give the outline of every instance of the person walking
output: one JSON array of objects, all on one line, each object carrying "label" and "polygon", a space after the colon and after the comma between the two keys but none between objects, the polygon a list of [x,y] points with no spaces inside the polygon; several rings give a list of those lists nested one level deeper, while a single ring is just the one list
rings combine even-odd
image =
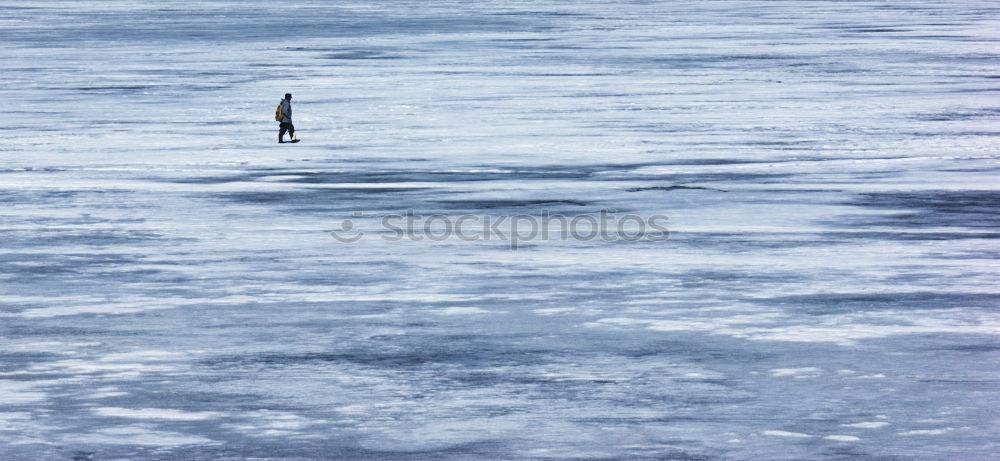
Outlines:
[{"label": "person walking", "polygon": [[292,122],[292,111],[291,102],[292,96],[290,93],[286,93],[283,100],[279,103],[279,113],[281,117],[279,120],[279,143],[284,143],[284,136],[287,131],[290,136],[290,141],[293,143],[300,142],[295,133],[295,128]]}]

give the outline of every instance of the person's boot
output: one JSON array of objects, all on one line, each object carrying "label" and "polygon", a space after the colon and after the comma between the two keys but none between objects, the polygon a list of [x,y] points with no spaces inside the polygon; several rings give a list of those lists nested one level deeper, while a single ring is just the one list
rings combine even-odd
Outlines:
[{"label": "person's boot", "polygon": [[279,138],[278,143],[284,143],[283,136],[281,135],[279,135]]},{"label": "person's boot", "polygon": [[291,142],[294,143],[300,142],[297,136],[298,135],[292,134],[291,138]]}]

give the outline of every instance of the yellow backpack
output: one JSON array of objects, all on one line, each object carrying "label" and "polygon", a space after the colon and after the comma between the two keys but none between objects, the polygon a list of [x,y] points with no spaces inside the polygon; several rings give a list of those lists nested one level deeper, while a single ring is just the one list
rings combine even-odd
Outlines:
[{"label": "yellow backpack", "polygon": [[276,109],[275,116],[275,120],[280,122],[281,121],[282,121],[284,117],[282,107],[283,103],[279,103]]}]

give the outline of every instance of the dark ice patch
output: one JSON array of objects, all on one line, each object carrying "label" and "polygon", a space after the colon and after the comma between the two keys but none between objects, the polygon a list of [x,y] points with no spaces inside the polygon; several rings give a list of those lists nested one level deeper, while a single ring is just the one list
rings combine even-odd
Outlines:
[{"label": "dark ice patch", "polygon": [[120,245],[151,244],[155,242],[162,242],[166,238],[161,234],[151,232],[122,229],[104,230],[76,229],[36,229],[27,234],[15,231],[2,231],[0,234],[8,243],[12,243],[24,247],[75,246],[111,246]]},{"label": "dark ice patch", "polygon": [[975,344],[955,344],[934,348],[934,350],[944,350],[965,353],[993,353],[1000,352],[1000,343],[994,342],[987,342],[989,343]]},{"label": "dark ice patch", "polygon": [[[641,180],[658,180],[666,182],[683,184],[688,183],[723,182],[753,182],[759,184],[768,184],[777,182],[784,183],[789,181],[779,181],[781,180],[802,175],[796,175],[789,173],[674,173],[653,174],[649,173],[643,174],[637,173],[623,177],[630,179]],[[613,179],[624,179],[621,175]]]},{"label": "dark ice patch", "polygon": [[654,191],[663,191],[686,190],[707,190],[723,192],[727,192],[726,190],[699,186],[671,185],[667,186],[651,186],[630,188],[626,189],[629,192]]},{"label": "dark ice patch", "polygon": [[960,227],[993,230],[1000,229],[1000,191],[984,190],[962,190],[958,191],[938,190],[929,191],[895,192],[876,192],[859,194],[847,204],[863,207],[890,210],[906,210],[891,214],[874,216],[868,215],[844,215],[841,225],[856,226],[886,226],[903,228],[912,227]]},{"label": "dark ice patch", "polygon": [[267,205],[277,205],[301,207],[300,211],[330,211],[342,208],[347,209],[356,209],[360,203],[370,200],[381,200],[392,194],[403,193],[421,189],[419,188],[393,187],[358,187],[354,188],[307,188],[289,191],[261,191],[222,193],[214,196],[219,199],[241,203]]},{"label": "dark ice patch", "polygon": [[[822,232],[820,236],[831,243],[855,243],[865,240],[911,241],[933,241],[979,239],[995,239],[1000,238],[1000,232],[917,232],[895,231],[866,231],[862,232]],[[860,217],[865,220],[863,225],[874,225],[868,220],[869,216]],[[843,220],[837,224],[844,225]]]},{"label": "dark ice patch", "polygon": [[461,364],[467,366],[510,366],[540,363],[545,351],[508,347],[501,344],[492,344],[484,341],[450,340],[446,337],[440,337],[437,341],[397,344],[395,348],[374,345],[338,351],[298,353],[286,353],[278,352],[236,357],[221,357],[212,361],[217,366],[227,366],[232,363],[240,363],[248,366],[279,367],[332,364],[341,363],[381,369],[408,369],[447,364]]},{"label": "dark ice patch", "polygon": [[708,68],[741,68],[747,66],[757,65],[761,62],[793,62],[801,60],[803,56],[772,54],[765,54],[682,54],[649,58],[645,58],[635,64],[652,65],[656,67],[673,69]]},{"label": "dark ice patch", "polygon": [[[413,168],[409,169],[367,169],[326,171],[273,168],[250,169],[229,174],[180,178],[174,177],[152,178],[148,179],[174,183],[213,184],[260,181],[273,176],[290,176],[268,181],[290,183],[313,184],[439,182],[451,183],[508,180],[590,179],[599,180],[617,180],[624,177],[642,179],[673,178],[705,178],[709,180],[748,180],[752,179],[786,177],[791,174],[753,173],[680,174],[637,174],[632,171],[643,167],[669,165],[717,165],[759,162],[735,159],[681,159],[667,162],[608,163],[573,165],[554,165],[523,167],[518,166],[498,168],[493,165],[473,165],[465,169],[443,170]],[[370,163],[372,160],[337,160],[346,163]],[[692,180],[683,182],[698,182]]]},{"label": "dark ice patch", "polygon": [[[172,283],[188,281],[162,269],[132,267],[143,262],[143,258],[137,255],[102,253],[74,253],[66,254],[33,252],[31,253],[11,253],[0,255],[0,276],[9,284],[21,284],[30,285],[35,291],[40,290],[43,283],[47,286],[57,285],[63,291],[76,288],[88,290],[93,288],[96,278],[106,283],[112,281],[117,283],[152,282],[168,281]],[[156,265],[177,264],[157,260]]]},{"label": "dark ice patch", "polygon": [[28,189],[8,189],[4,190],[0,190],[0,202],[10,205],[19,204],[28,204],[32,205],[49,204],[65,203],[65,201],[87,193],[102,193],[98,191],[74,190],[48,190],[40,189],[36,190]]},{"label": "dark ice patch", "polygon": [[[749,286],[759,287],[770,284],[780,285],[792,281],[800,281],[805,279],[804,275],[794,272],[781,271],[771,272],[759,272],[714,270],[695,270],[685,272],[680,275],[680,286],[686,289],[709,287],[717,287],[721,290],[742,290]],[[697,308],[697,303],[692,306]]]},{"label": "dark ice patch", "polygon": [[814,234],[808,233],[740,232],[685,232],[676,230],[671,232],[670,239],[673,244],[696,248],[707,248],[725,251],[732,254],[741,254],[759,250],[802,248],[828,246],[843,244],[845,242],[821,238]]},{"label": "dark ice patch", "polygon": [[526,10],[522,11],[509,11],[489,13],[487,15],[496,16],[511,16],[520,17],[520,16],[533,18],[542,17],[554,17],[558,18],[565,17],[592,17],[593,15],[585,13],[566,11],[545,11]]},{"label": "dark ice patch", "polygon": [[495,171],[465,171],[419,170],[415,169],[405,170],[367,170],[345,171],[304,171],[275,169],[246,171],[237,174],[182,178],[164,178],[163,181],[178,183],[211,184],[258,181],[264,178],[274,176],[295,176],[275,181],[282,182],[309,184],[330,184],[353,183],[373,184],[378,183],[435,182],[463,182],[520,179],[574,179],[588,177],[594,171],[585,167],[564,168],[530,168]]},{"label": "dark ice patch", "polygon": [[378,60],[403,59],[403,56],[391,54],[373,50],[353,50],[351,51],[346,51],[326,54],[322,56],[323,59],[334,60]]},{"label": "dark ice patch", "polygon": [[980,108],[978,109],[969,109],[917,114],[913,116],[914,119],[922,121],[955,121],[978,120],[987,120],[1000,118],[1000,108]]},{"label": "dark ice patch", "polygon": [[441,204],[448,208],[466,210],[495,209],[533,207],[545,205],[557,205],[586,206],[587,202],[565,199],[548,199],[526,200],[504,200],[499,199],[495,200],[444,200],[435,202]]},{"label": "dark ice patch", "polygon": [[55,360],[66,356],[58,354],[45,352],[24,352],[0,351],[0,373],[9,373],[28,369],[33,366],[41,362],[47,362]]},{"label": "dark ice patch", "polygon": [[913,30],[907,29],[898,28],[882,27],[848,27],[846,28],[842,28],[840,29],[855,33],[878,33],[901,32],[909,32]]},{"label": "dark ice patch", "polygon": [[863,312],[875,312],[889,310],[915,310],[936,309],[979,308],[993,310],[1000,308],[1000,294],[972,293],[920,292],[890,292],[888,293],[821,293],[805,295],[795,295],[764,298],[747,298],[746,301],[772,306],[783,306],[791,311],[811,315],[833,315]]},{"label": "dark ice patch", "polygon": [[84,86],[72,88],[79,91],[88,92],[94,92],[104,94],[113,94],[130,93],[152,89],[155,86],[149,85],[100,85],[96,86]]}]

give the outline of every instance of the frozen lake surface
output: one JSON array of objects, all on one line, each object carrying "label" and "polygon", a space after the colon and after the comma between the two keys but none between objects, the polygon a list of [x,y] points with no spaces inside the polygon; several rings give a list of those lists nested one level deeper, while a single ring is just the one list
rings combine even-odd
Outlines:
[{"label": "frozen lake surface", "polygon": [[[0,9],[0,77],[5,139],[0,151],[0,457],[5,460],[727,460],[986,460],[1000,452],[1000,242],[1000,7],[989,1],[443,1],[161,2],[13,0]],[[500,237],[389,242],[382,218],[407,211],[438,218],[564,215],[668,216],[669,240],[533,239],[514,249]],[[283,93],[293,92],[295,121],[303,143],[278,145],[271,113]],[[362,237],[352,245],[334,240],[334,231]]]}]

